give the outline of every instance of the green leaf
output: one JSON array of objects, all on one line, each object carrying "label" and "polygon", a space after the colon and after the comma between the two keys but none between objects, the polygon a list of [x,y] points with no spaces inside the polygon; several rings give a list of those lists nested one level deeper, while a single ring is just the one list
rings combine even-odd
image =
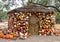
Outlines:
[{"label": "green leaf", "polygon": [[6,19],[7,19],[7,13],[2,11],[0,11],[0,19],[3,19],[1,20]]},{"label": "green leaf", "polygon": [[2,5],[0,3],[0,8],[2,8]]},{"label": "green leaf", "polygon": [[3,7],[3,5],[0,1],[0,11]]},{"label": "green leaf", "polygon": [[10,6],[6,6],[6,10],[9,10],[10,8]]}]

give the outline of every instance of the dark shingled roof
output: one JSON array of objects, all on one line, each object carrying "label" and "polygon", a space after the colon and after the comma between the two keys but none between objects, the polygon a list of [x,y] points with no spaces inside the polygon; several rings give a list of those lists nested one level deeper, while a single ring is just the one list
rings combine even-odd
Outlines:
[{"label": "dark shingled roof", "polygon": [[18,8],[15,9],[8,12],[9,13],[21,12],[29,12],[27,11],[32,12],[53,12],[53,10],[49,9],[48,8],[37,4],[33,4],[31,3],[30,5]]}]

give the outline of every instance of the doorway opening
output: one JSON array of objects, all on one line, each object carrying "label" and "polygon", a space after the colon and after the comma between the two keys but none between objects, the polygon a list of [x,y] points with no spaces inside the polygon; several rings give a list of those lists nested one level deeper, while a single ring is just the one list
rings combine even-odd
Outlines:
[{"label": "doorway opening", "polygon": [[39,29],[38,31],[39,26],[38,21],[39,23],[39,18],[35,15],[34,14],[30,17],[29,26],[29,33],[31,33],[33,35],[38,35]]}]

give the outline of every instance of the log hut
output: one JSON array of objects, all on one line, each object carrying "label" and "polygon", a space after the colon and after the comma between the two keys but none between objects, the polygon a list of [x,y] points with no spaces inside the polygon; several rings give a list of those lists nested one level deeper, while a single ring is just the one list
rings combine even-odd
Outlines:
[{"label": "log hut", "polygon": [[[28,35],[29,33],[33,35],[52,35],[54,26],[55,24],[55,14],[54,10],[50,9],[47,9],[49,8],[36,4],[31,4],[33,3],[29,4],[28,6],[24,6],[10,11],[8,13],[8,29],[12,31],[13,32],[17,31],[21,34],[22,33],[24,35]],[[22,37],[22,36],[21,35],[21,37]]]}]

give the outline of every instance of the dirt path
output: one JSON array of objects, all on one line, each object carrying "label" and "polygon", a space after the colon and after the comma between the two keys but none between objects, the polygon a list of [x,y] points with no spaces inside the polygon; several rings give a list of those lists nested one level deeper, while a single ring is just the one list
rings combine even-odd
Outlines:
[{"label": "dirt path", "polygon": [[55,27],[55,28],[54,32],[58,34],[56,35],[59,35],[60,37],[60,24],[56,24]]},{"label": "dirt path", "polygon": [[60,29],[60,24],[56,24],[55,27],[56,29]]},{"label": "dirt path", "polygon": [[0,29],[8,28],[8,22],[0,22]]},{"label": "dirt path", "polygon": [[0,39],[0,42],[60,42],[60,37],[54,36],[33,36],[31,37],[30,37],[25,40],[18,39],[16,40],[12,40]]}]

